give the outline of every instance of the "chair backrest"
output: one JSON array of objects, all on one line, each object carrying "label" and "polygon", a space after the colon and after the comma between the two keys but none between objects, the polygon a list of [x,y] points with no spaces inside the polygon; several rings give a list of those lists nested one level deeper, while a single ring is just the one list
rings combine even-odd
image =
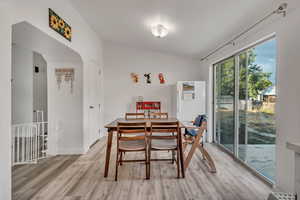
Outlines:
[{"label": "chair backrest", "polygon": [[141,140],[145,140],[147,135],[147,131],[146,122],[138,122],[134,123],[128,122],[118,122],[117,125],[117,135],[118,133],[117,140],[119,144],[119,141],[132,141]]},{"label": "chair backrest", "polygon": [[198,115],[195,120],[194,123],[194,125],[198,127],[202,126],[202,123],[207,121],[207,119],[206,115]]},{"label": "chair backrest", "polygon": [[[150,132],[150,136],[148,136],[152,139],[178,139],[179,133],[179,121],[175,121],[177,122],[151,122]],[[154,134],[156,133],[159,133],[159,135]],[[171,132],[172,134],[172,135],[170,134]]]},{"label": "chair backrest", "polygon": [[204,136],[206,129],[207,131],[207,121],[205,120],[203,121],[202,121],[200,126],[198,130],[197,136],[202,137],[203,137],[203,134]]},{"label": "chair backrest", "polygon": [[135,119],[145,119],[145,113],[127,113],[126,112],[125,117],[126,120]]},{"label": "chair backrest", "polygon": [[162,119],[168,119],[168,113],[166,112],[151,112],[150,114],[150,118],[157,119],[155,118]]},{"label": "chair backrest", "polygon": [[203,121],[202,122],[200,127],[204,129],[205,130],[207,130],[207,121],[205,120]]}]

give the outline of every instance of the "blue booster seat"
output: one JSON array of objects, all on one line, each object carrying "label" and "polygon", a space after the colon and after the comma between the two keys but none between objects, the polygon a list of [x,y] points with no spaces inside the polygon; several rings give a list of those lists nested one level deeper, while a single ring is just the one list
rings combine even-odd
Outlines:
[{"label": "blue booster seat", "polygon": [[[193,125],[197,127],[201,127],[201,126],[203,122],[207,122],[207,116],[205,115],[198,115],[195,120],[193,124]],[[196,136],[198,133],[198,131],[194,129],[185,129],[185,135]]]}]

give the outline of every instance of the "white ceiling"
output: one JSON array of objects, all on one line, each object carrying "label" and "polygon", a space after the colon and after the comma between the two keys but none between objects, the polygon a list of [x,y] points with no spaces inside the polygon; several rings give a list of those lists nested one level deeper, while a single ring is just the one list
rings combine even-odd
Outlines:
[{"label": "white ceiling", "polygon": [[[75,7],[103,40],[110,41],[134,47],[147,49],[175,54],[200,58],[220,44],[225,42],[246,28],[254,23],[263,16],[274,10],[279,4],[280,0],[72,0]],[[169,35],[165,38],[160,39],[152,36],[150,29],[154,24],[159,22],[165,25],[169,28]]]}]

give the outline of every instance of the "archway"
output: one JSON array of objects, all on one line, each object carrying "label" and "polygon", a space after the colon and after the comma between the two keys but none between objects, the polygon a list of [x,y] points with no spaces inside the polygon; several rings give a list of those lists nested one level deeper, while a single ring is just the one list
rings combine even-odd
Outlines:
[{"label": "archway", "polygon": [[[24,70],[30,75],[28,79],[30,83],[26,85],[22,85],[18,91],[12,91],[13,95],[12,108],[13,112],[12,121],[19,124],[26,123],[34,123],[33,113],[34,101],[34,90],[33,77],[30,81],[30,76],[38,71],[37,66],[33,66],[33,62],[30,64],[22,61],[34,59],[34,56],[41,56],[47,64],[47,117],[48,121],[47,140],[47,155],[66,154],[79,154],[84,152],[83,141],[83,63],[80,55],[70,48],[54,39],[27,22],[23,22],[13,25],[12,34],[13,48],[18,48],[19,56],[13,55],[13,64],[16,60],[22,66],[13,66],[13,72],[20,69]],[[20,105],[27,109],[27,113],[22,113],[28,116],[25,120],[16,120],[16,113],[21,113],[15,110]],[[26,105],[22,99],[22,95],[18,94],[25,91],[29,91]],[[18,78],[25,78],[19,74]],[[28,68],[25,70],[26,64]]]}]

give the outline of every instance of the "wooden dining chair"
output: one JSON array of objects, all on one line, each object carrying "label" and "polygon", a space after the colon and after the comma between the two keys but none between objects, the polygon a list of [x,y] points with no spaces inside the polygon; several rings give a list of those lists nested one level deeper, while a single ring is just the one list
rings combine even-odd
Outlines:
[{"label": "wooden dining chair", "polygon": [[194,130],[195,132],[195,134],[191,135],[185,134],[184,138],[183,147],[183,151],[185,151],[186,150],[188,145],[191,144],[191,147],[184,161],[184,169],[187,169],[191,160],[195,154],[196,149],[199,149],[202,155],[203,159],[207,165],[211,173],[216,173],[216,169],[215,164],[212,158],[206,149],[205,150],[204,144],[203,137],[207,129],[207,122],[205,121],[203,121],[200,127],[190,126],[186,126],[187,129]]},{"label": "wooden dining chair", "polygon": [[155,119],[168,119],[168,113],[166,112],[151,112],[150,114],[150,118]]},{"label": "wooden dining chair", "polygon": [[[118,177],[118,167],[124,162],[144,162],[146,165],[146,179],[149,179],[149,173],[148,175],[149,169],[149,165],[147,151],[147,144],[146,137],[147,135],[146,122],[134,123],[122,122],[118,122],[117,127],[117,147],[116,166],[115,181],[117,181]],[[145,155],[145,159],[139,160],[125,160],[123,157],[123,153],[128,152],[141,152],[144,151]]]},{"label": "wooden dining chair", "polygon": [[[168,119],[168,113],[166,112],[151,112],[150,115],[150,119]],[[174,165],[175,159],[175,151],[172,151],[172,156],[173,160],[172,162]],[[174,133],[171,134],[174,135]]]},{"label": "wooden dining chair", "polygon": [[125,115],[125,119],[127,120],[134,119],[132,120],[141,119],[145,119],[145,113],[126,113]]},{"label": "wooden dining chair", "polygon": [[179,179],[180,175],[180,163],[179,165],[180,157],[180,146],[179,123],[178,121],[176,122],[151,122],[151,125],[150,132],[148,136],[148,151],[149,167],[149,171],[148,173],[150,177],[150,166],[151,161],[170,161],[174,162],[175,158],[173,155],[171,159],[151,159],[151,152],[154,151],[168,151],[177,152],[176,160],[177,168],[177,176]]}]

